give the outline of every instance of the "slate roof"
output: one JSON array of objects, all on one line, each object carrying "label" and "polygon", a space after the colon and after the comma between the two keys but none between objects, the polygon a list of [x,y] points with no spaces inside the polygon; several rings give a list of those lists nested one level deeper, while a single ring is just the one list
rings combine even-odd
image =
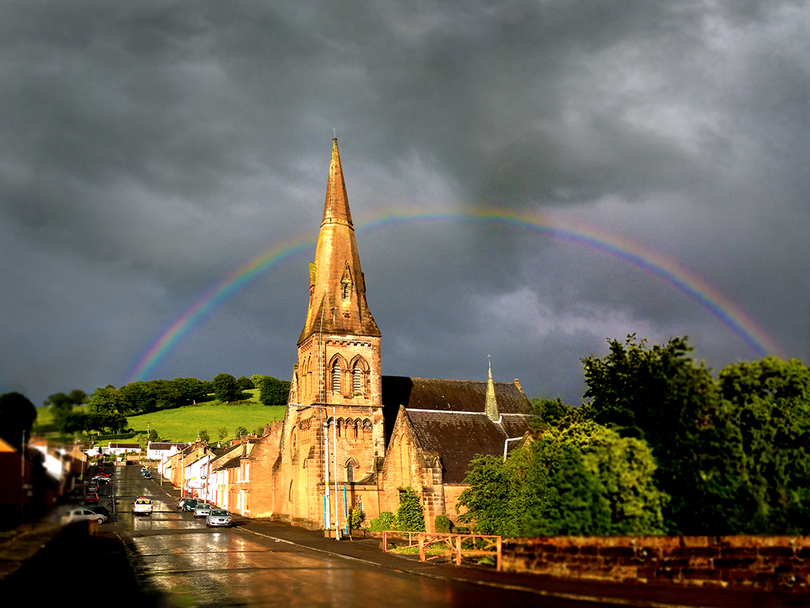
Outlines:
[{"label": "slate roof", "polygon": [[[529,429],[530,402],[520,388],[514,383],[494,382],[495,394],[501,418],[499,422],[492,422],[485,413],[485,405],[487,382],[383,376],[382,381],[384,411],[386,426],[386,439],[390,436],[399,406],[404,404],[409,421],[423,450],[439,453],[444,469],[444,483],[462,484],[470,462],[477,454],[502,456],[507,438],[522,437]],[[507,447],[514,447],[515,442],[510,442]]]}]

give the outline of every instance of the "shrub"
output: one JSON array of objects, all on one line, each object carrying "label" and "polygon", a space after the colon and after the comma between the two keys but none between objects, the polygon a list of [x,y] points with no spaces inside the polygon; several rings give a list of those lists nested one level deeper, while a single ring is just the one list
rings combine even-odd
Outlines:
[{"label": "shrub", "polygon": [[349,513],[349,525],[350,529],[356,530],[360,528],[364,518],[364,514],[362,510],[358,508],[352,508]]},{"label": "shrub", "polygon": [[418,495],[410,487],[400,492],[400,502],[396,517],[396,529],[404,531],[425,531],[424,516],[423,510]]},{"label": "shrub", "polygon": [[451,533],[453,529],[453,524],[451,520],[445,515],[437,515],[434,520],[434,524],[436,532],[441,533]]},{"label": "shrub", "polygon": [[382,512],[378,518],[373,518],[370,523],[370,530],[375,531],[394,530],[395,517],[393,513],[386,511],[387,512]]}]

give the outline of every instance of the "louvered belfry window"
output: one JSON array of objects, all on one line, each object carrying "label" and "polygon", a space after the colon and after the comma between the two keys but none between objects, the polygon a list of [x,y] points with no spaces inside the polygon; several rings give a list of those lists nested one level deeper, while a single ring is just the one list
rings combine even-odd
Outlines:
[{"label": "louvered belfry window", "polygon": [[353,391],[355,394],[362,393],[363,377],[363,370],[358,366],[353,369]]},{"label": "louvered belfry window", "polygon": [[333,392],[340,392],[341,388],[341,373],[340,364],[336,362],[332,369],[332,388]]}]

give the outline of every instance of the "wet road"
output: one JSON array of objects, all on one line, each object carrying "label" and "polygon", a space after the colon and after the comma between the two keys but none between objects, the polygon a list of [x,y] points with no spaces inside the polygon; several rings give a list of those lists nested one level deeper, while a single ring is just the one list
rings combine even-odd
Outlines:
[{"label": "wet road", "polygon": [[[156,482],[142,480],[137,467],[122,468],[116,485],[119,526],[129,548],[139,582],[149,588],[152,596],[162,597],[168,606],[341,606],[427,606],[543,606],[549,608],[575,608],[594,604],[540,597],[521,592],[489,588],[462,582],[421,576],[323,552],[240,529],[238,516],[235,529],[206,529],[205,521],[175,510],[176,500],[167,496]],[[155,502],[152,516],[132,516],[130,503],[139,496],[148,496]]]}]

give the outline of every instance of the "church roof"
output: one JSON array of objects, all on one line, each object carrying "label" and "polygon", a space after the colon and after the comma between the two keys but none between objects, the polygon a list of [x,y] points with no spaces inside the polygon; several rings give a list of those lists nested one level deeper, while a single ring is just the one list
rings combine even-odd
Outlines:
[{"label": "church roof", "polygon": [[506,444],[506,439],[521,437],[529,430],[531,404],[517,383],[492,382],[500,416],[498,421],[491,420],[485,413],[488,381],[475,381],[382,376],[384,412],[386,423],[386,437],[390,437],[399,407],[404,405],[406,414],[422,450],[437,453],[444,466],[444,483],[463,483],[470,461],[478,454],[502,456],[505,448],[513,447],[514,443]]},{"label": "church roof", "polygon": [[[383,404],[397,408],[402,405],[409,409],[423,409],[441,411],[485,412],[487,381],[456,380],[390,376],[382,376]],[[516,383],[502,382],[493,382],[499,412],[503,414],[525,414],[531,412],[531,405],[527,397]]]}]

